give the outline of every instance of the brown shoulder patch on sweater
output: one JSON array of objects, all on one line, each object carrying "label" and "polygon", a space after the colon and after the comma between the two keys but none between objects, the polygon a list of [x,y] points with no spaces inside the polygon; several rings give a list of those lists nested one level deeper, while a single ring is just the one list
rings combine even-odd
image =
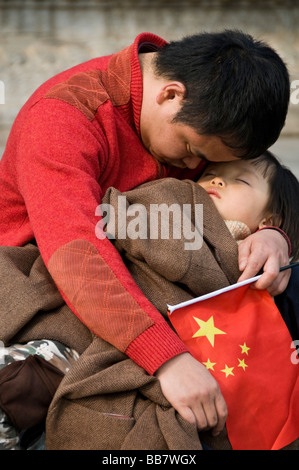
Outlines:
[{"label": "brown shoulder patch on sweater", "polygon": [[59,99],[75,107],[86,116],[88,120],[92,121],[99,107],[108,100],[111,100],[113,106],[120,106],[126,104],[130,98],[130,89],[131,69],[130,64],[131,46],[123,51],[112,56],[109,63],[107,71],[95,70],[75,74],[64,82],[54,85],[45,95],[45,99]]},{"label": "brown shoulder patch on sweater", "polygon": [[89,121],[93,120],[95,114],[99,106],[105,102],[109,97],[107,91],[101,86],[100,77],[101,71],[92,71],[90,72],[78,73],[62,83],[55,85],[46,93],[45,98],[48,99],[59,99],[73,106],[83,113]]}]

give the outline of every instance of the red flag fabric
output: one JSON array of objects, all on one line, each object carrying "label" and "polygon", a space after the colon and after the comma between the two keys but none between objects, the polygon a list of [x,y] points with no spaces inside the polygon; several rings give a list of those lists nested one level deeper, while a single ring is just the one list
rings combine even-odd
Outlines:
[{"label": "red flag fabric", "polygon": [[299,435],[299,361],[294,359],[294,343],[277,307],[267,291],[253,290],[248,284],[203,300],[194,302],[186,306],[169,307],[169,317],[178,334],[188,347],[192,355],[205,365],[218,382],[228,408],[227,431],[233,450],[272,450],[279,449],[293,442]]}]

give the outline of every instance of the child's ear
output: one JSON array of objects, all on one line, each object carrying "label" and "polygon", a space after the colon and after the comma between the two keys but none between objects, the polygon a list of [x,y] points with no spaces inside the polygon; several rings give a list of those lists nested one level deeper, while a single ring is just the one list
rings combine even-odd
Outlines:
[{"label": "child's ear", "polygon": [[262,227],[272,226],[276,225],[275,226],[279,227],[279,226],[281,222],[278,224],[277,225],[277,220],[276,220],[274,225],[274,218],[272,213],[271,215],[269,215],[263,219],[262,220],[259,224],[259,229],[264,228]]}]

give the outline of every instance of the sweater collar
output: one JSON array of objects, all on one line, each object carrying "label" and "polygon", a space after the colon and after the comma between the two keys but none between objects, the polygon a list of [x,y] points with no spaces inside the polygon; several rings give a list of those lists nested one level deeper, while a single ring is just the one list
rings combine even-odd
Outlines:
[{"label": "sweater collar", "polygon": [[131,65],[131,98],[133,113],[134,122],[137,133],[140,138],[140,119],[142,102],[143,90],[143,82],[141,69],[138,57],[138,53],[143,52],[153,52],[160,48],[166,44],[165,40],[151,33],[140,33],[136,38],[132,46]]}]

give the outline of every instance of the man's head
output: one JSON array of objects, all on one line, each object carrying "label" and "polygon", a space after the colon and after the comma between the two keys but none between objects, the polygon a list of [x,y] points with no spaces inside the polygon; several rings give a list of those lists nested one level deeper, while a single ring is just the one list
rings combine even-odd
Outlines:
[{"label": "man's head", "polygon": [[[154,53],[153,67],[155,75],[164,84],[164,95],[159,95],[157,99],[178,100],[173,115],[169,114],[172,123],[184,125],[193,128],[199,135],[216,136],[231,153],[232,157],[253,158],[259,156],[276,141],[285,122],[290,94],[290,85],[288,72],[284,63],[275,51],[263,42],[254,40],[251,36],[238,31],[226,31],[219,33],[204,33],[171,42]],[[172,89],[165,88],[167,84],[172,84]]]}]

